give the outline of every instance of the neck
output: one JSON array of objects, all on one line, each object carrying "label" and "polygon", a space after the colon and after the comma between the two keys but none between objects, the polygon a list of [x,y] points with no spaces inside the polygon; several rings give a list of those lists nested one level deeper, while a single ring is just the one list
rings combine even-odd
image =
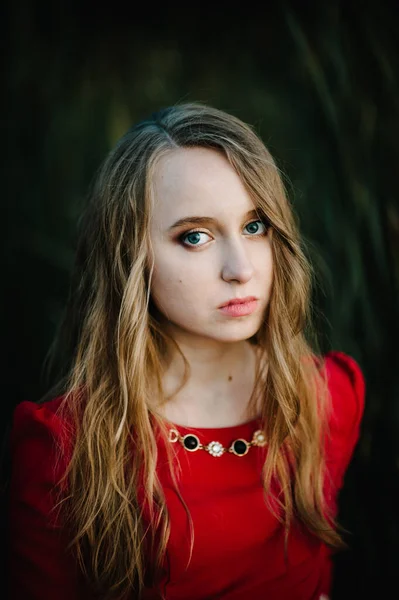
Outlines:
[{"label": "neck", "polygon": [[178,352],[170,358],[163,377],[163,386],[167,402],[159,407],[163,416],[177,425],[204,427],[227,427],[246,422],[257,416],[248,412],[248,404],[254,388],[257,362],[256,348],[246,341],[235,344],[217,345],[194,347],[178,343],[189,365],[189,374],[186,384],[180,389],[184,375],[184,363]]},{"label": "neck", "polygon": [[[209,385],[222,382],[229,378],[237,368],[253,354],[253,350],[247,341],[221,344],[215,343],[210,343],[202,344],[197,341],[193,344],[188,343],[184,340],[179,340],[178,344],[189,365],[190,373],[190,382],[195,383],[202,383],[205,385]],[[180,354],[175,349],[169,353],[165,374],[167,378],[178,379],[184,376],[184,363]]]}]

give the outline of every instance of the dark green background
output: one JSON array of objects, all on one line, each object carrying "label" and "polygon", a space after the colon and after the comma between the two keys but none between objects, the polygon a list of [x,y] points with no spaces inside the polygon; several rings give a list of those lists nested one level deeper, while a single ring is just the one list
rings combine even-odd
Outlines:
[{"label": "dark green background", "polygon": [[[256,127],[286,175],[286,182],[319,277],[320,289],[314,296],[323,349],[341,349],[359,360],[367,385],[366,409],[359,446],[347,475],[341,499],[341,521],[353,534],[347,538],[352,549],[338,557],[334,599],[386,597],[380,589],[391,584],[396,597],[399,530],[399,359],[398,347],[399,210],[398,193],[399,87],[398,11],[396,2],[277,2],[257,9],[249,3],[221,6],[187,2],[180,9],[144,3],[147,8],[132,6],[129,12],[112,2],[102,8],[99,3],[8,1],[3,27],[5,67],[2,118],[4,126],[2,173],[3,291],[2,297],[4,433],[8,431],[12,410],[20,400],[36,400],[47,388],[42,365],[66,298],[73,257],[77,219],[91,179],[104,155],[132,123],[160,107],[182,101],[199,100],[231,112]],[[5,472],[7,478],[7,451],[4,443]]]}]

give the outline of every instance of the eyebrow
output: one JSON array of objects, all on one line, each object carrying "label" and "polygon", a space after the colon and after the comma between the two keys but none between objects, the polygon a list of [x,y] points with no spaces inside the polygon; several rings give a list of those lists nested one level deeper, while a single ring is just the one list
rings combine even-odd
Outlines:
[{"label": "eyebrow", "polygon": [[[204,216],[188,216],[180,219],[168,228],[168,232],[169,231],[173,230],[182,226],[193,225],[193,224],[198,225],[204,225],[208,223],[212,223],[214,224],[218,222],[216,218]],[[245,218],[259,218],[259,214],[256,209],[252,209],[245,214]]]}]

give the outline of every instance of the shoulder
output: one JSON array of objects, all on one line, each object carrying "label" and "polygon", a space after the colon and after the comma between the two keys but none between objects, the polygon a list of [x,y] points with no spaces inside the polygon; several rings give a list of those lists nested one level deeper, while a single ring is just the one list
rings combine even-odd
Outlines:
[{"label": "shoulder", "polygon": [[342,487],[345,474],[360,436],[361,424],[364,410],[365,398],[365,379],[359,364],[350,356],[340,351],[330,351],[325,355],[324,366],[330,398],[330,406],[325,451],[326,449],[326,461],[333,485],[333,489],[338,490]]},{"label": "shoulder", "polygon": [[63,398],[65,397],[61,396],[42,404],[29,401],[23,401],[16,406],[13,413],[10,440],[11,448],[25,438],[39,437],[56,439],[63,438],[67,430],[67,423],[65,419],[59,415]]},{"label": "shoulder", "polygon": [[353,434],[356,427],[360,425],[364,410],[365,398],[365,379],[362,371],[359,365],[354,358],[340,351],[330,351],[325,356],[325,369],[328,387],[331,397],[331,408],[330,427],[339,426],[340,432],[342,437]]},{"label": "shoulder", "polygon": [[26,401],[19,403],[14,410],[10,433],[10,450],[11,468],[7,509],[8,537],[8,586],[12,598],[74,598],[93,597],[89,594],[80,596],[80,583],[77,579],[76,562],[68,547],[69,535],[65,535],[65,523],[63,511],[63,502],[68,496],[68,486],[66,474],[68,456],[63,451],[64,446],[59,443],[68,431],[59,410],[62,403],[61,397],[42,404]]},{"label": "shoulder", "polygon": [[65,419],[60,416],[59,411],[63,397],[59,397],[42,404],[29,401],[24,401],[18,404],[14,410],[12,420],[9,441],[9,446],[14,480],[14,484],[26,482],[33,478],[39,480],[54,481],[62,474],[68,454],[71,429]]},{"label": "shoulder", "polygon": [[57,414],[59,410],[63,397],[61,396],[41,404],[30,401],[21,401],[15,408],[13,414],[13,421],[12,425],[13,431],[13,435],[17,435],[25,431],[30,430],[31,427],[42,429],[56,429],[60,424],[60,420]]}]

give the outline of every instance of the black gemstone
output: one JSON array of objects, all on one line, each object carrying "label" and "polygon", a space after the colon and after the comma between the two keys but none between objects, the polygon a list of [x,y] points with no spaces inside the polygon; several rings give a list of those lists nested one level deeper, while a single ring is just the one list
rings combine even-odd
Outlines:
[{"label": "black gemstone", "polygon": [[246,453],[247,449],[247,445],[244,441],[240,440],[238,440],[234,442],[233,446],[236,453],[236,454],[240,455],[244,455]]},{"label": "black gemstone", "polygon": [[198,446],[199,444],[197,438],[192,435],[187,435],[184,439],[184,446],[189,450],[195,450]]}]

